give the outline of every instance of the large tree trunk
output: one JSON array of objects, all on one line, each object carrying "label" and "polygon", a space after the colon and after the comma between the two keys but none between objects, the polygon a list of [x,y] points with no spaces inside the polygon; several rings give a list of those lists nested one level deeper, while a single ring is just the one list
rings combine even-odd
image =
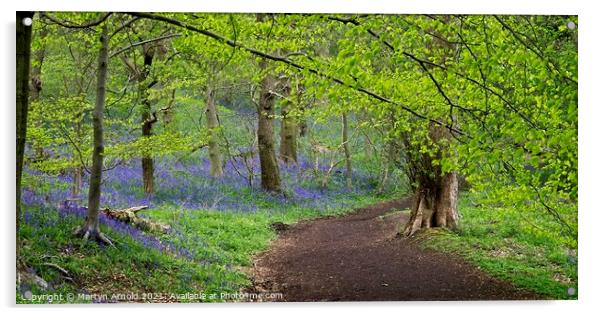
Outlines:
[{"label": "large tree trunk", "polygon": [[[275,97],[272,91],[276,86],[276,81],[271,74],[266,74],[261,83],[260,99],[257,104],[258,124],[257,135],[258,149],[260,161],[261,173],[261,185],[264,190],[271,192],[281,192],[281,188],[279,170],[275,150],[274,141],[273,122]],[[262,59],[259,64],[260,69],[264,70],[268,67],[267,60]],[[258,13],[256,16],[257,22],[263,23],[266,14]]]},{"label": "large tree trunk", "polygon": [[352,165],[351,154],[349,145],[348,126],[348,122],[346,113],[342,113],[342,139],[345,158],[346,172],[345,174],[346,178],[346,184],[348,189],[352,189]]},{"label": "large tree trunk", "polygon": [[[139,82],[139,91],[142,101],[142,137],[150,137],[153,133],[152,131],[153,125],[156,121],[156,117],[152,115],[151,103],[148,97],[148,91],[149,86],[146,80],[151,68],[154,56],[154,49],[149,46],[144,46],[143,52],[144,54],[144,61],[143,68],[138,78]],[[148,155],[144,155],[142,158],[142,163],[143,185],[145,193],[152,194],[154,191],[154,163],[153,158]]]},{"label": "large tree trunk", "polygon": [[33,18],[33,12],[27,12],[17,11],[16,14],[16,243],[16,256],[17,268],[20,270],[23,266],[20,257],[20,240],[19,236],[21,213],[21,185],[23,165],[24,151],[26,139],[27,123],[27,117],[29,101],[29,84],[32,27],[23,24],[24,18]]},{"label": "large tree trunk", "polygon": [[[282,117],[280,135],[280,159],[284,162],[288,164],[297,162],[297,139],[298,129],[296,119],[289,114],[292,109],[292,102],[289,100],[284,100],[281,110]],[[283,91],[283,95],[288,98],[290,97],[291,88],[290,84],[290,80],[287,80]]]},{"label": "large tree trunk", "polygon": [[281,191],[278,165],[274,147],[273,127],[274,105],[275,100],[271,90],[275,85],[275,80],[271,75],[267,75],[261,82],[261,90],[259,102],[257,106],[258,120],[258,127],[257,131],[258,147],[261,170],[261,185],[263,189],[272,192],[279,192]]},{"label": "large tree trunk", "polygon": [[411,236],[420,229],[436,227],[444,227],[453,229],[457,226],[458,218],[457,199],[458,185],[456,172],[452,172],[438,178],[438,182],[431,186],[420,186],[415,193],[415,197],[414,206],[411,213],[410,218],[403,231],[403,236]]},{"label": "large tree trunk", "polygon": [[410,150],[408,155],[420,156],[419,158],[413,157],[408,157],[408,163],[412,169],[410,173],[413,177],[412,181],[416,184],[415,199],[415,203],[411,213],[410,218],[403,231],[403,236],[411,236],[419,230],[425,228],[437,227],[456,228],[459,217],[457,203],[458,205],[458,176],[456,171],[443,173],[440,166],[433,163],[433,159],[441,159],[443,153],[450,150],[450,143],[439,143],[443,138],[450,142],[451,136],[450,131],[443,127],[436,126],[431,126],[429,135],[435,144],[437,152],[434,157],[426,153],[419,154],[419,150]]},{"label": "large tree trunk", "polygon": [[103,129],[103,119],[105,103],[106,85],[108,66],[108,33],[106,23],[102,28],[102,32],[100,37],[101,45],[99,52],[98,66],[97,71],[96,99],[93,114],[93,142],[94,144],[88,196],[88,211],[86,220],[83,226],[76,231],[76,234],[81,236],[86,240],[91,239],[102,243],[113,244],[100,232],[98,216],[101,192],[101,186],[103,163],[104,148]]},{"label": "large tree trunk", "polygon": [[209,137],[208,146],[210,165],[210,172],[211,176],[216,177],[222,176],[223,172],[221,155],[218,140],[218,132],[219,124],[215,102],[215,94],[209,83],[207,84],[206,99],[206,118],[209,131]]}]

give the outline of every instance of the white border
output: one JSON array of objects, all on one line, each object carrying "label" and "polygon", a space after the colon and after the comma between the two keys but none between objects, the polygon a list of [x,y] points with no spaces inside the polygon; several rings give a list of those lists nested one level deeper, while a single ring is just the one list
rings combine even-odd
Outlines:
[{"label": "white border", "polygon": [[[601,97],[596,92],[601,91],[600,36],[602,14],[594,1],[549,0],[545,1],[511,0],[498,1],[482,0],[455,0],[451,1],[415,0],[384,1],[380,0],[207,0],[124,0],[120,1],[110,0],[24,0],[18,1],[4,0],[2,4],[3,37],[4,42],[0,50],[3,73],[0,85],[5,102],[0,106],[2,158],[3,162],[1,196],[3,203],[4,225],[3,260],[0,261],[4,272],[0,296],[7,313],[24,314],[55,313],[63,315],[78,315],[82,313],[105,316],[116,311],[127,313],[150,313],[162,315],[169,312],[164,308],[176,308],[181,312],[199,315],[212,313],[259,314],[312,314],[316,312],[344,314],[389,313],[399,315],[447,314],[478,315],[539,314],[562,315],[586,314],[597,305],[599,293],[601,257],[598,231],[602,222],[602,208],[599,201],[601,172],[601,142],[598,135],[602,135]],[[170,305],[84,306],[84,312],[78,308],[36,307],[32,308],[14,307],[14,208],[15,84],[14,44],[15,38],[14,19],[16,10],[81,11],[150,11],[211,12],[311,12],[346,13],[350,12],[383,13],[546,14],[579,15],[579,178],[579,277],[579,301],[535,302],[413,302],[298,304]]]}]

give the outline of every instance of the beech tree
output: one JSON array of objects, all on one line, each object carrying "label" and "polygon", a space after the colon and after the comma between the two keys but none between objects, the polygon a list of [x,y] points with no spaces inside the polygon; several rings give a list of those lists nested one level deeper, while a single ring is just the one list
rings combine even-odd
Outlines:
[{"label": "beech tree", "polygon": [[93,240],[112,245],[112,242],[100,231],[98,215],[100,206],[101,186],[103,166],[104,150],[104,131],[103,120],[105,104],[106,86],[108,67],[109,46],[108,31],[107,25],[103,23],[100,36],[100,46],[98,54],[98,63],[96,83],[96,100],[93,115],[93,143],[92,166],[90,174],[90,180],[88,196],[88,213],[84,225],[76,231],[76,235],[82,236],[84,240]]}]

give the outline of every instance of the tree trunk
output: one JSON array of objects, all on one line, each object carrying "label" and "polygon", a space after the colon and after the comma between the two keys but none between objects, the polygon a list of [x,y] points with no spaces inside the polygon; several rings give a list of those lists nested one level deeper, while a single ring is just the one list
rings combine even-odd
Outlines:
[{"label": "tree trunk", "polygon": [[[289,114],[292,106],[292,102],[288,100],[284,100],[281,110],[282,117],[280,135],[281,140],[280,143],[280,159],[284,162],[288,164],[297,162],[297,138],[298,130],[296,119]],[[288,98],[290,95],[291,90],[290,83],[288,79],[283,90],[283,95]]]},{"label": "tree trunk", "polygon": [[223,175],[222,160],[218,140],[218,132],[219,124],[215,102],[215,96],[210,84],[207,84],[206,99],[206,116],[209,133],[208,147],[210,163],[210,174],[214,177],[219,177]]},{"label": "tree trunk", "polygon": [[[78,198],[81,192],[82,180],[83,166],[79,165],[73,169],[72,198]],[[75,129],[77,139],[82,139],[81,130],[83,118],[83,113],[78,114]]]},{"label": "tree trunk", "polygon": [[[275,151],[273,129],[274,104],[275,102],[274,95],[271,90],[275,88],[276,81],[271,74],[266,74],[261,83],[260,99],[257,105],[258,122],[257,135],[257,140],[261,171],[261,185],[264,190],[271,192],[281,192],[281,188],[278,164]],[[260,69],[264,70],[268,67],[266,59],[262,59],[259,64]],[[266,14],[257,13],[256,17],[258,22],[263,23]]]},{"label": "tree trunk", "polygon": [[41,46],[33,52],[34,63],[31,68],[30,93],[31,102],[39,100],[40,95],[42,88],[42,80],[41,76],[42,70],[42,66],[45,56],[45,45],[44,41],[48,33],[48,29],[45,27],[43,27],[38,34]]},{"label": "tree trunk", "polygon": [[[154,56],[154,49],[149,47],[145,46],[143,50],[144,56],[144,61],[143,68],[138,78],[139,82],[139,92],[142,99],[142,137],[149,137],[153,134],[152,129],[153,125],[156,121],[156,117],[151,114],[151,104],[148,98],[148,84],[146,81],[151,68]],[[153,158],[145,154],[142,158],[142,168],[144,192],[151,195],[154,191],[154,163]]]},{"label": "tree trunk", "polygon": [[78,166],[74,168],[73,175],[72,193],[72,197],[75,198],[79,197],[80,193],[81,193],[82,177],[82,166]]},{"label": "tree trunk", "polygon": [[346,172],[345,174],[346,178],[346,184],[348,189],[352,190],[352,165],[351,154],[349,146],[348,127],[348,123],[347,116],[344,112],[342,115],[342,139],[345,158]]},{"label": "tree trunk", "polygon": [[[445,153],[453,150],[452,145],[453,139],[450,130],[444,127],[431,125],[429,131],[429,137],[436,145],[436,153],[434,158],[427,154],[420,155],[422,160],[421,168],[414,164],[415,181],[418,185],[416,196],[417,203],[403,232],[405,236],[411,236],[421,228],[439,227],[456,228],[459,218],[457,205],[458,195],[458,175],[455,171],[443,173],[440,166],[433,163],[433,159],[441,159]],[[436,36],[427,48],[434,52],[436,48],[442,50],[441,55],[430,57],[438,59],[440,64],[446,65],[447,57],[453,56],[454,45],[443,39],[443,36]],[[456,118],[452,115],[452,125],[456,125]],[[449,22],[449,16],[443,16],[444,21]],[[442,145],[438,142],[442,140],[447,140]],[[433,33],[439,33],[435,29]],[[421,212],[421,205],[424,206]]]},{"label": "tree trunk", "polygon": [[300,118],[297,119],[297,123],[298,127],[297,128],[299,137],[305,137],[308,135],[309,129],[307,121],[305,117],[304,113],[308,105],[303,103],[303,94],[305,90],[304,85],[299,82],[297,84],[297,91],[296,96],[297,100],[296,105],[301,113]]},{"label": "tree trunk", "polygon": [[23,267],[20,257],[20,241],[19,234],[21,214],[21,185],[23,165],[24,151],[26,139],[27,123],[27,117],[29,101],[29,84],[32,27],[23,24],[24,18],[33,18],[33,12],[16,11],[16,16],[16,243],[16,261],[18,270]]},{"label": "tree trunk", "polygon": [[267,75],[261,82],[261,90],[259,102],[257,106],[258,120],[257,139],[258,137],[258,148],[261,170],[261,185],[263,189],[272,192],[281,192],[278,164],[276,158],[273,133],[274,97],[270,90],[273,89],[275,81],[271,75]]},{"label": "tree trunk", "polygon": [[436,185],[431,187],[421,186],[415,193],[415,203],[411,213],[410,218],[403,231],[403,236],[411,236],[419,230],[426,228],[438,227],[455,228],[459,218],[457,206],[457,172],[450,172],[441,177]]},{"label": "tree trunk", "polygon": [[108,33],[106,23],[102,28],[102,32],[100,37],[101,45],[99,52],[97,75],[96,98],[93,114],[93,141],[94,145],[90,178],[88,200],[88,212],[85,224],[76,231],[77,235],[81,236],[86,240],[91,239],[103,243],[112,245],[111,241],[100,232],[98,216],[101,192],[101,186],[103,163],[104,148],[103,129],[103,116],[105,104],[106,85],[108,68]]},{"label": "tree trunk", "polygon": [[417,150],[410,150],[409,155],[420,155],[420,158],[416,159],[408,158],[409,164],[413,169],[410,173],[414,175],[412,181],[417,184],[417,188],[415,192],[415,204],[410,216],[410,218],[403,231],[403,236],[411,236],[419,230],[424,228],[439,227],[444,227],[453,229],[457,226],[459,215],[457,206],[458,202],[458,175],[455,171],[443,173],[440,166],[433,163],[433,159],[441,159],[444,152],[450,150],[450,144],[441,145],[438,142],[443,139],[451,140],[451,133],[446,128],[437,126],[431,126],[429,136],[436,145],[437,154],[433,157],[427,153],[417,154]]}]

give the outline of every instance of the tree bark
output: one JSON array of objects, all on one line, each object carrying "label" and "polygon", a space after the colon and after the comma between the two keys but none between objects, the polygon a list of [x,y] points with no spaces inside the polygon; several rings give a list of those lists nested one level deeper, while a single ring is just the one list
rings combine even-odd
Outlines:
[{"label": "tree bark", "polygon": [[85,241],[89,239],[112,245],[111,241],[100,232],[98,216],[99,212],[104,151],[103,120],[105,101],[108,66],[108,32],[106,24],[102,26],[102,32],[100,37],[101,45],[99,52],[97,74],[96,97],[95,105],[93,113],[93,144],[94,142],[90,180],[88,198],[88,212],[85,224],[76,231],[77,235],[82,236]]},{"label": "tree bark", "polygon": [[[152,132],[153,125],[156,121],[156,117],[153,116],[151,112],[151,104],[148,98],[148,84],[146,81],[151,68],[154,56],[154,48],[145,45],[143,49],[144,61],[143,68],[138,77],[139,85],[139,92],[142,99],[142,137],[149,137],[153,135],[153,130]],[[154,162],[153,158],[145,154],[142,158],[142,167],[144,192],[151,195],[154,191]]]},{"label": "tree bark", "polygon": [[210,84],[207,84],[206,99],[206,118],[209,131],[209,135],[208,148],[210,164],[210,173],[212,177],[219,177],[223,175],[222,160],[218,140],[218,132],[219,124],[215,102],[215,93]]},{"label": "tree bark", "polygon": [[[82,183],[83,167],[85,166],[78,165],[73,169],[72,198],[77,198],[80,196]],[[82,139],[82,130],[83,112],[77,115],[77,120],[75,124],[75,130],[77,139]]]},{"label": "tree bark", "polygon": [[266,75],[261,83],[261,90],[259,103],[257,104],[258,122],[257,136],[258,140],[258,148],[261,170],[261,185],[264,190],[272,192],[280,192],[281,188],[278,164],[276,158],[273,133],[274,102],[275,102],[274,96],[271,91],[275,85],[275,79],[270,75]]},{"label": "tree bark", "polygon": [[434,186],[429,187],[425,186],[421,186],[415,193],[415,203],[411,213],[410,218],[403,231],[403,236],[411,236],[421,229],[436,227],[456,228],[459,216],[457,206],[457,172],[452,172],[446,174],[438,179],[438,183]]},{"label": "tree bark", "polygon": [[[285,99],[282,106],[281,112],[282,117],[280,135],[280,159],[284,162],[288,164],[297,162],[297,142],[298,126],[295,118],[290,115],[290,112],[292,108],[292,102]],[[287,80],[283,91],[283,95],[288,98],[291,91],[290,80]]]},{"label": "tree bark", "polygon": [[346,172],[345,174],[346,178],[346,184],[348,189],[351,190],[352,188],[352,161],[350,149],[349,145],[348,126],[348,121],[346,113],[342,113],[342,139],[345,158]]},{"label": "tree bark", "polygon": [[21,213],[21,186],[24,152],[27,128],[27,117],[29,101],[29,85],[31,46],[31,41],[32,27],[23,24],[24,18],[33,18],[33,12],[16,11],[16,16],[16,243],[16,257],[17,269],[22,268],[22,263],[20,259],[20,240],[19,236]]},{"label": "tree bark", "polygon": [[78,166],[74,168],[73,175],[72,193],[72,197],[75,198],[79,197],[80,193],[81,193],[82,177],[82,166]]}]

